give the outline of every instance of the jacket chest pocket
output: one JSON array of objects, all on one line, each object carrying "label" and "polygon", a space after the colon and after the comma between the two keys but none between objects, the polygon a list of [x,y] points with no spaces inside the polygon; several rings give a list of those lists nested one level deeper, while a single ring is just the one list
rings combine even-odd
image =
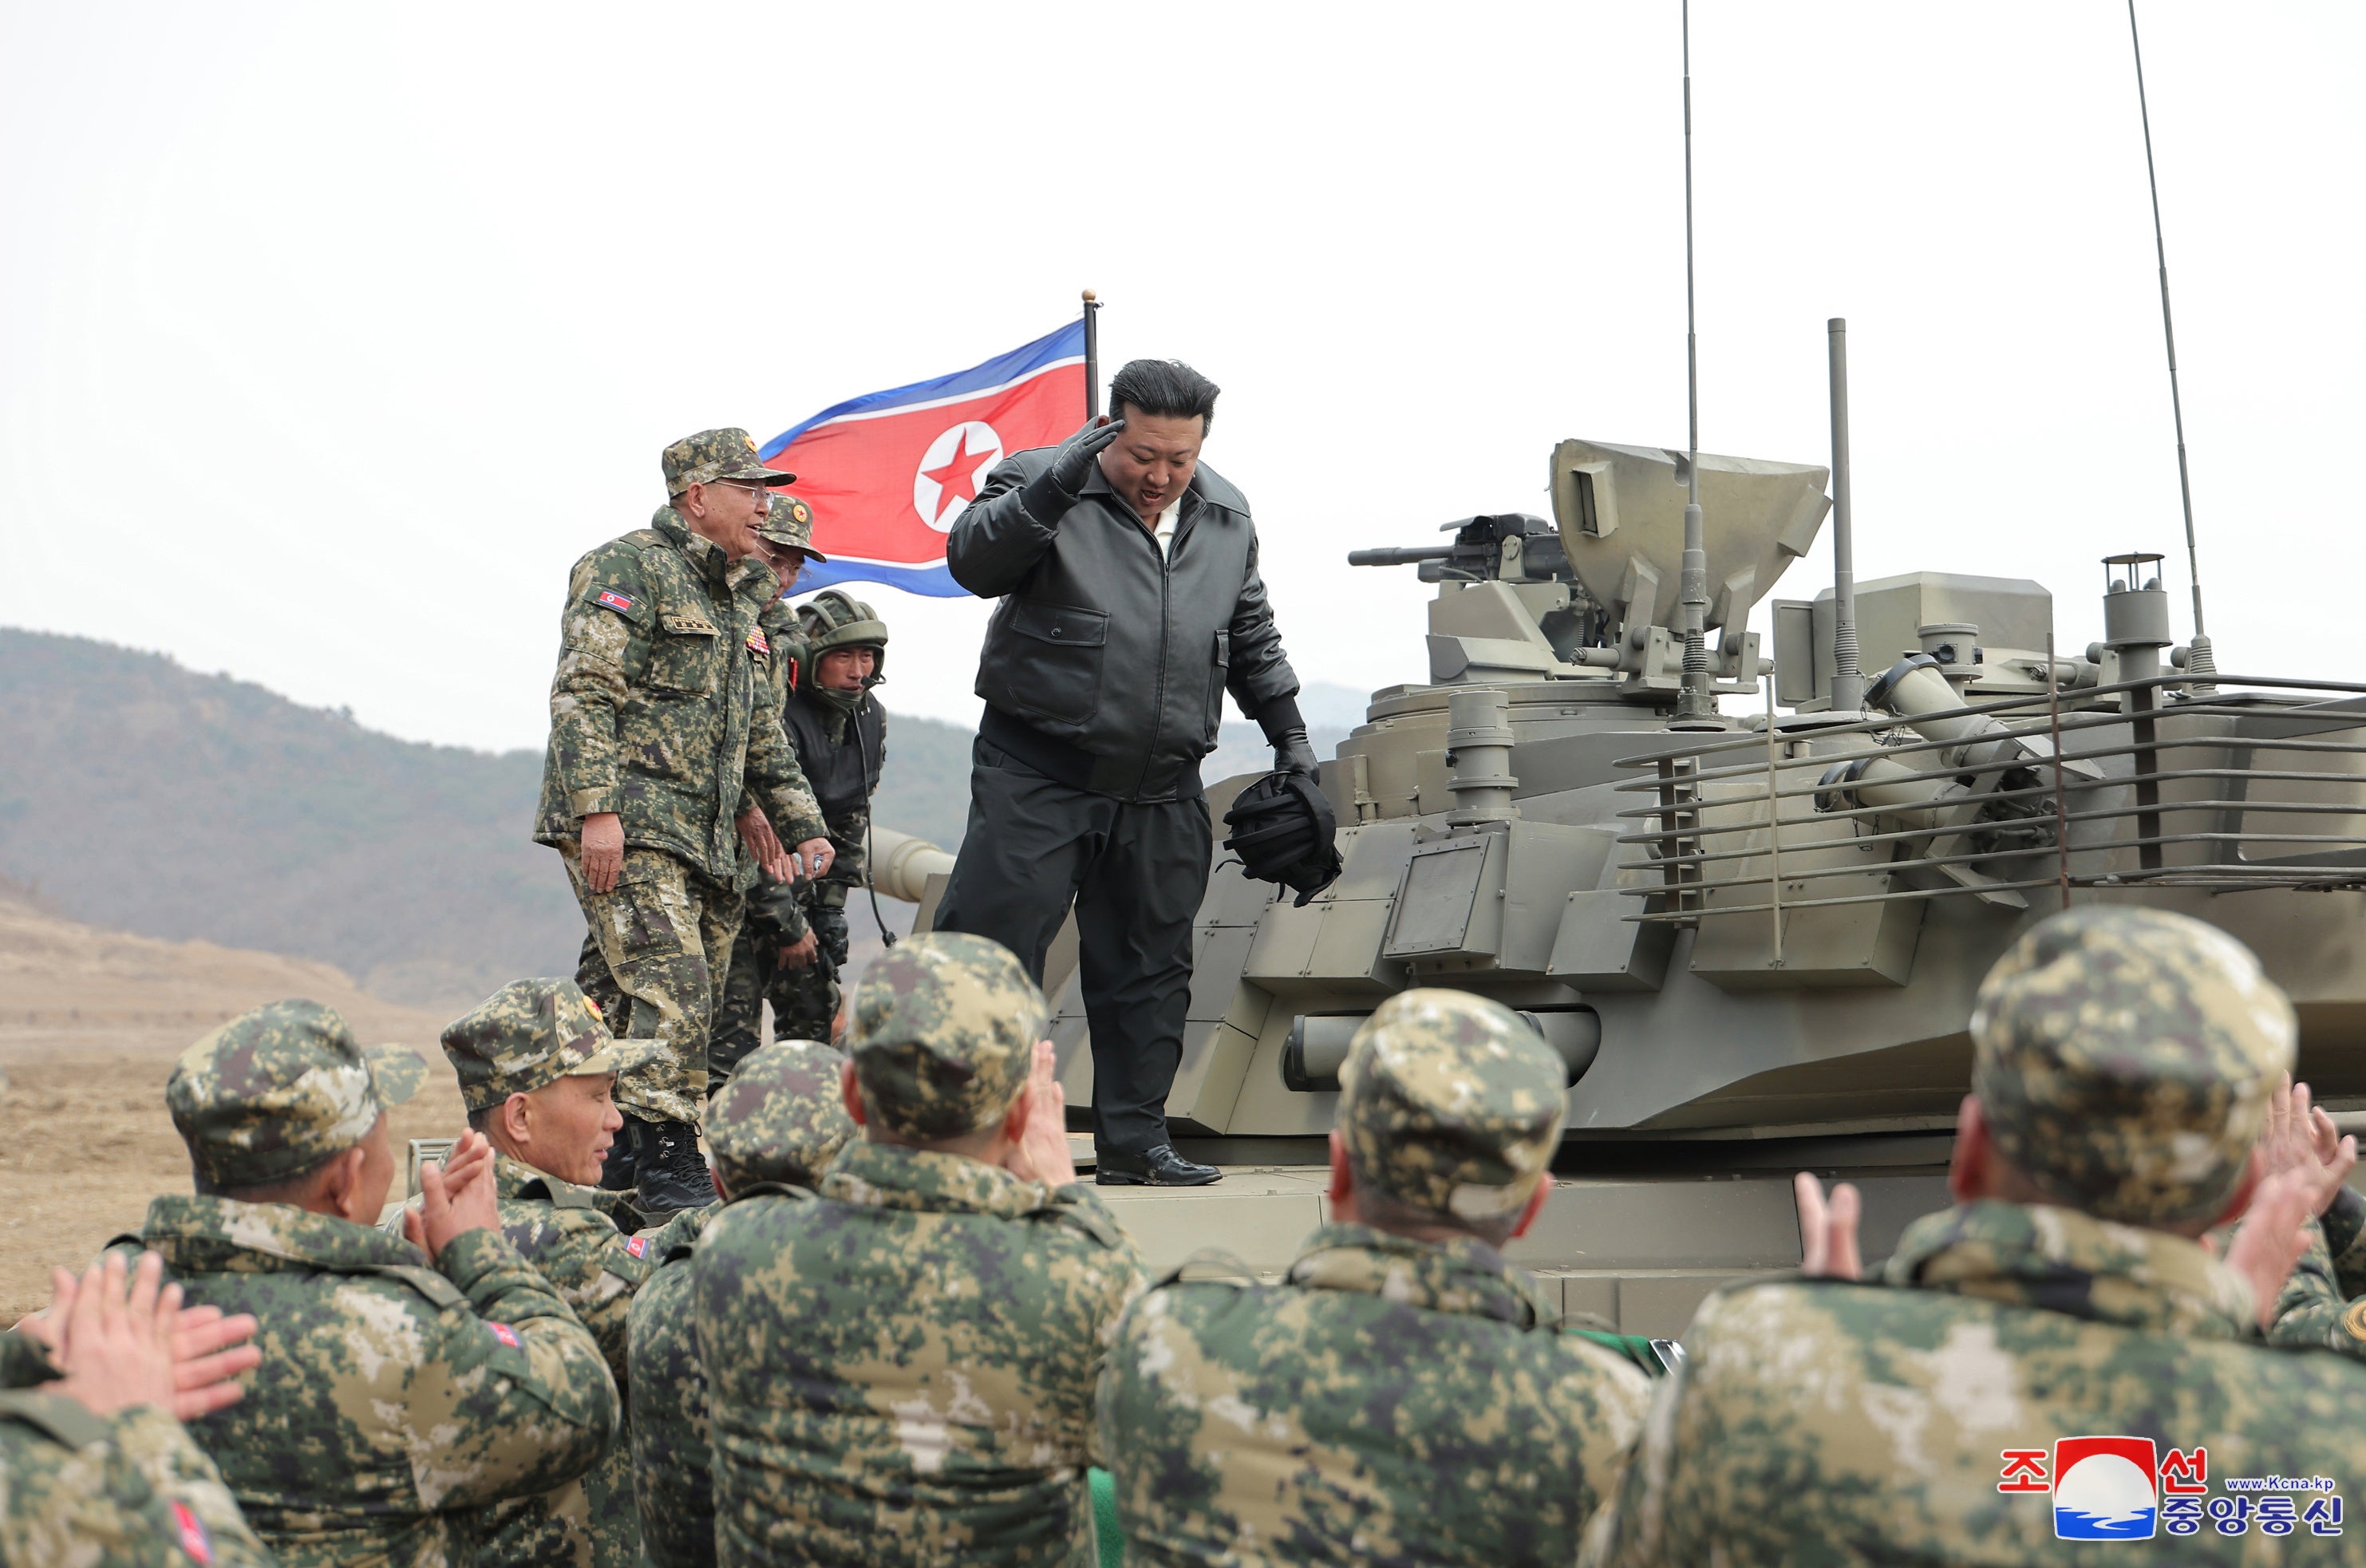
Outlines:
[{"label": "jacket chest pocket", "polygon": [[716,689],[720,673],[722,639],[716,627],[708,617],[690,612],[667,612],[660,615],[659,634],[652,641],[648,682],[653,691],[670,695],[711,695]]},{"label": "jacket chest pocket", "polygon": [[1098,709],[1110,619],[1105,612],[1020,600],[1013,604],[1008,626],[1021,638],[1014,668],[1006,672],[1007,689],[1020,708],[1064,723],[1083,726]]}]

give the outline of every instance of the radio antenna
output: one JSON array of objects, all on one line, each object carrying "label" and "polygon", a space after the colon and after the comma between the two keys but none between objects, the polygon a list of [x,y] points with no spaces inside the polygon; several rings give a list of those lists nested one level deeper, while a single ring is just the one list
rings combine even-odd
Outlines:
[{"label": "radio antenna", "polygon": [[2183,429],[2165,245],[2142,64],[2135,0],[2128,0],[2128,13],[2156,242],[2161,302],[2186,543],[2188,547],[2194,633],[2190,647],[2188,672],[2203,678],[2214,673],[2214,660],[2205,626],[2186,444]]},{"label": "radio antenna", "polygon": [[1683,76],[1688,428],[1686,478],[1688,499],[1684,516],[1684,543],[1680,579],[1679,619],[1684,646],[1681,684],[1674,719],[1683,728],[1718,728],[1718,717],[1705,645],[1706,617],[1708,606],[1703,513],[1699,500],[1696,323],[1695,296],[1691,86],[1689,65],[1689,0],[1683,0],[1681,10]]}]

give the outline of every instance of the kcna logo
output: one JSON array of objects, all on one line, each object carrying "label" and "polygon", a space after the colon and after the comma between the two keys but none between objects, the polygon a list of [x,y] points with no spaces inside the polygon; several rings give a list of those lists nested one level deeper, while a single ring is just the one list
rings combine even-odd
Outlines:
[{"label": "kcna logo", "polygon": [[2331,1478],[2242,1477],[2222,1479],[2223,1496],[2209,1497],[2208,1451],[2198,1444],[2189,1454],[2172,1447],[2163,1456],[2153,1439],[2123,1436],[2087,1436],[2056,1439],[2053,1449],[2002,1450],[1999,1493],[2051,1494],[2056,1539],[2087,1540],[2150,1540],[2162,1531],[2172,1537],[2198,1535],[2206,1526],[2221,1536],[2243,1536],[2255,1527],[2270,1537],[2293,1534],[2304,1525],[2311,1535],[2340,1536],[2343,1506]]}]

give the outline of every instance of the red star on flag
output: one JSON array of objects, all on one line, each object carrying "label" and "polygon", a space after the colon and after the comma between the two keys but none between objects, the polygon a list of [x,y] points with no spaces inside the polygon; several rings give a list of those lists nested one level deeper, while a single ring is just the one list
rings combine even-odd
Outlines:
[{"label": "red star on flag", "polygon": [[930,519],[932,525],[955,507],[975,499],[976,492],[975,470],[983,453],[972,454],[967,447],[967,431],[959,434],[952,456],[941,467],[921,470],[926,477],[940,487],[935,516]]}]

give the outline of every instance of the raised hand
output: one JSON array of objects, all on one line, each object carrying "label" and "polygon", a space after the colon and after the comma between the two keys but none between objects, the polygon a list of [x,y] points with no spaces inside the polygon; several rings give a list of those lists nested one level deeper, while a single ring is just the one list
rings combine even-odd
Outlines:
[{"label": "raised hand", "polygon": [[1036,1043],[1027,1089],[1030,1106],[1023,1132],[1005,1161],[1005,1168],[1022,1179],[1058,1188],[1076,1181],[1076,1174],[1067,1144],[1065,1113],[1065,1090],[1056,1078],[1055,1053],[1052,1042],[1045,1040]]},{"label": "raised hand", "polygon": [[2268,1177],[2289,1173],[2301,1181],[2312,1214],[2323,1215],[2331,1205],[2358,1159],[2357,1138],[2341,1136],[2329,1116],[2314,1105],[2308,1085],[2295,1084],[2288,1073],[2269,1099],[2268,1114],[2259,1145]]},{"label": "raised hand", "polygon": [[468,1231],[499,1227],[494,1167],[490,1145],[474,1130],[463,1134],[443,1165],[423,1164],[419,1171],[422,1200],[419,1208],[404,1212],[405,1236],[436,1260],[451,1242]]},{"label": "raised hand", "polygon": [[2284,1285],[2309,1243],[2308,1222],[2313,1190],[2311,1177],[2296,1168],[2271,1173],[2259,1184],[2225,1257],[2226,1266],[2245,1280],[2251,1289],[2259,1325],[2264,1330],[2273,1320],[2276,1305]]},{"label": "raised hand", "polygon": [[1116,440],[1125,428],[1124,422],[1104,415],[1080,428],[1060,445],[1047,475],[1072,502],[1078,496],[1088,477],[1091,465],[1099,453]]},{"label": "raised hand", "polygon": [[1836,1184],[1828,1204],[1820,1181],[1809,1172],[1799,1172],[1795,1178],[1795,1196],[1803,1247],[1802,1273],[1810,1277],[1823,1277],[1854,1280],[1863,1275],[1858,1235],[1862,1201],[1857,1189],[1846,1182]]}]

